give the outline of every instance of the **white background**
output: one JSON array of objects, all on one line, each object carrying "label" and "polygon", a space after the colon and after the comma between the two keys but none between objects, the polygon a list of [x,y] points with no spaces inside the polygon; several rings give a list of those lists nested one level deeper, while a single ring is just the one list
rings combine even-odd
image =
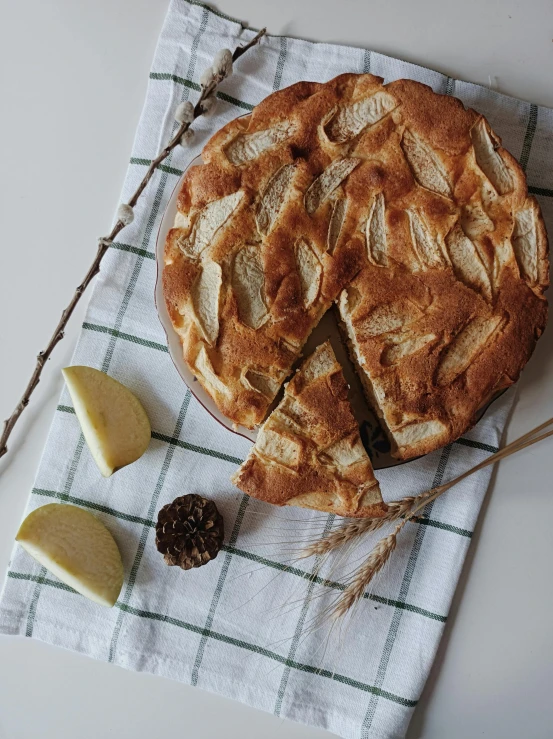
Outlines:
[{"label": "white background", "polygon": [[[108,229],[117,202],[144,96],[153,52],[166,9],[164,0],[0,0],[0,417],[7,416],[20,395],[39,349],[44,345],[63,308],[93,257],[96,238]],[[501,463],[484,507],[433,672],[411,725],[409,739],[463,739],[470,737],[549,739],[553,732],[553,631],[551,627],[553,540],[553,439]],[[553,3],[549,0],[276,0],[218,0],[218,10],[275,33],[362,46],[426,65],[458,78],[488,84],[490,76],[500,91],[553,107]],[[23,639],[0,638],[0,739],[51,739],[111,737],[143,739],[159,735],[193,737],[321,739],[329,734],[308,729],[175,682],[134,673]],[[80,306],[11,442],[10,454],[0,462],[0,576],[2,580],[61,386],[60,368],[68,364],[85,308]],[[510,440],[553,415],[553,330],[547,331],[520,383],[520,398],[507,434]]]}]

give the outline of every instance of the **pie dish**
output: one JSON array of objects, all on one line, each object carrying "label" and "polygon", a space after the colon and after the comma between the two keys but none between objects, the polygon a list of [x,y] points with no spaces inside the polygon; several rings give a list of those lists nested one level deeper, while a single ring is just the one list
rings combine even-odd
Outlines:
[{"label": "pie dish", "polygon": [[256,442],[247,459],[230,480],[247,494],[273,504],[305,507],[349,517],[374,517],[383,515],[386,511],[370,460],[361,440],[359,428],[351,410],[348,399],[348,386],[329,340],[316,349],[304,362],[286,386],[282,400],[261,427]]},{"label": "pie dish", "polygon": [[250,429],[261,423],[314,326],[335,302],[368,399],[380,418],[397,458],[406,459],[431,451],[459,437],[474,421],[477,411],[497,392],[516,381],[545,325],[548,307],[543,294],[548,282],[547,237],[538,204],[527,192],[524,174],[481,115],[419,83],[403,79],[384,86],[377,76],[346,74],[324,84],[303,82],[268,96],[250,115],[230,122],[209,140],[202,154],[204,164],[188,169],[178,200],[178,213],[165,245],[163,287],[168,313],[182,343],[184,360],[223,414]]}]

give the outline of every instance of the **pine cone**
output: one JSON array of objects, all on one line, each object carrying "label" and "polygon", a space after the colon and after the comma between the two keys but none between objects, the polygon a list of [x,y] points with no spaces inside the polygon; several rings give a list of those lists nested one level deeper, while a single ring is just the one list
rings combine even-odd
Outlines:
[{"label": "pine cone", "polygon": [[186,570],[204,565],[217,556],[224,539],[224,521],[214,502],[195,494],[188,494],[177,498],[171,503],[166,505],[159,511],[156,529],[156,547],[164,556],[165,562],[169,565],[177,565]]}]

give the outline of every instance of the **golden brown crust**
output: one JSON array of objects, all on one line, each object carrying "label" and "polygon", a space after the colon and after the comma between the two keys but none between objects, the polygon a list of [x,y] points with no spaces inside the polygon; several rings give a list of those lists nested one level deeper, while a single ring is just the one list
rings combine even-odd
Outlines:
[{"label": "golden brown crust", "polygon": [[203,152],[204,165],[189,169],[178,200],[177,228],[169,233],[163,284],[169,312],[183,343],[184,358],[225,415],[248,428],[259,424],[311,331],[332,303],[337,300],[370,402],[376,406],[398,457],[407,458],[431,451],[459,437],[474,421],[476,412],[496,390],[516,381],[544,328],[547,316],[546,290],[549,271],[547,238],[538,203],[528,194],[524,174],[482,116],[453,98],[435,94],[429,87],[404,79],[385,85],[373,75],[344,74],[324,84],[303,82],[268,96],[249,116],[230,122],[209,141]]},{"label": "golden brown crust", "polygon": [[359,431],[347,398],[348,387],[330,344],[326,341],[305,361],[286,387],[284,398],[260,429],[258,439],[248,458],[232,478],[233,483],[249,495],[276,505],[293,505],[315,509],[350,517],[370,517],[383,515],[386,511],[370,460],[361,442]]}]

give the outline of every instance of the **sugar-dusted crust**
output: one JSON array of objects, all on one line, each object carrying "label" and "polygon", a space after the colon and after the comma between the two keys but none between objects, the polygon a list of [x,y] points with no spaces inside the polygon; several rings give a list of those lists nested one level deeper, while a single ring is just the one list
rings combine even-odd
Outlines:
[{"label": "sugar-dusted crust", "polygon": [[538,203],[527,192],[524,174],[481,115],[417,82],[401,80],[383,86],[380,77],[345,74],[325,84],[302,82],[268,96],[249,116],[230,122],[213,137],[203,151],[204,165],[188,170],[179,198],[177,222],[167,239],[163,280],[168,310],[182,341],[185,360],[226,416],[250,428],[260,423],[313,327],[336,300],[369,398],[379,413],[398,458],[408,458],[431,451],[459,437],[473,422],[476,412],[494,392],[516,381],[547,321],[547,304],[543,294],[548,282],[548,243]]},{"label": "sugar-dusted crust", "polygon": [[386,511],[370,460],[362,444],[357,424],[353,416],[347,397],[348,387],[330,344],[326,341],[304,363],[286,386],[283,399],[261,427],[257,441],[247,459],[231,479],[233,483],[249,495],[277,505],[292,505],[315,509],[350,517],[370,517],[383,515]]}]

